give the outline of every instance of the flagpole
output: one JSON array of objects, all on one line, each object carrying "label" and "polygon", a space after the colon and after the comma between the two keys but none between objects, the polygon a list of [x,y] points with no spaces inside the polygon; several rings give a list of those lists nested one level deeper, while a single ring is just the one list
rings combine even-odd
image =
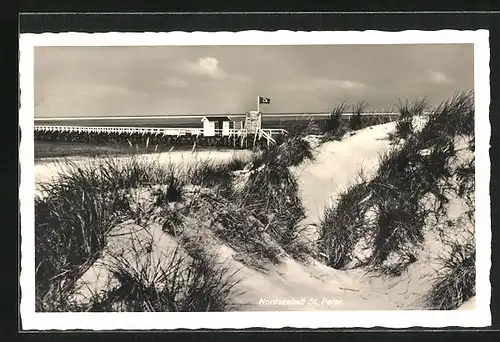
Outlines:
[{"label": "flagpole", "polygon": [[257,112],[261,113],[260,112],[260,96],[257,96]]}]

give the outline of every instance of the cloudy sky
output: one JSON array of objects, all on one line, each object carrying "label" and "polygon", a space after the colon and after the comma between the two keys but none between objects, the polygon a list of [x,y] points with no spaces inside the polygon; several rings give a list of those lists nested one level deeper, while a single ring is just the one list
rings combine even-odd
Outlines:
[{"label": "cloudy sky", "polygon": [[35,52],[35,117],[190,114],[217,113],[242,113],[248,110],[255,110],[257,95],[270,97],[273,103],[261,107],[263,112],[300,112],[328,111],[342,100],[350,104],[364,99],[373,110],[388,110],[400,100],[426,97],[432,105],[446,99],[458,90],[473,90],[473,45],[386,45],[268,46],[104,47],[36,47]]}]

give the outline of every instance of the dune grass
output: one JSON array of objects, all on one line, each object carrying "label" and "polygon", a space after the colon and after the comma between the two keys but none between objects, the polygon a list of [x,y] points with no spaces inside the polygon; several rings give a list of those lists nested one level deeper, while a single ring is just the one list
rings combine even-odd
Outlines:
[{"label": "dune grass", "polygon": [[298,228],[298,222],[305,217],[304,208],[298,195],[298,186],[297,181],[291,172],[287,167],[277,164],[266,164],[263,169],[251,175],[239,195],[239,198],[243,206],[253,207],[256,215],[261,222],[268,226],[268,230],[273,238],[286,250],[291,251],[297,238]]},{"label": "dune grass", "polygon": [[[133,158],[117,160],[113,158],[98,159],[86,165],[68,164],[55,181],[40,185],[41,194],[35,200],[35,219],[36,307],[37,311],[67,311],[78,310],[67,299],[76,289],[76,282],[93,264],[101,255],[106,246],[108,235],[117,224],[130,218],[138,220],[138,215],[149,216],[150,212],[138,212],[133,208],[137,206],[131,193],[134,189],[151,187],[153,183],[157,188],[153,195],[155,206],[163,206],[182,200],[185,177],[176,173],[178,171],[170,165],[161,165],[149,162],[145,162]],[[224,286],[229,286],[221,281],[211,283],[209,277],[221,277],[220,270],[207,268],[205,272],[207,292],[216,291],[215,287],[220,286],[221,296],[224,292]],[[198,309],[200,303],[193,303],[192,307]],[[195,268],[195,272],[202,272],[201,267]],[[121,268],[121,274],[128,270]],[[193,274],[195,278],[202,275]],[[129,277],[130,284],[134,278]],[[196,266],[192,264],[184,268]],[[211,308],[221,306],[217,304]]]},{"label": "dune grass", "polygon": [[220,238],[226,241],[231,245],[251,256],[247,264],[253,266],[268,262],[277,263],[285,252],[299,259],[304,257],[308,249],[300,239],[301,228],[298,223],[305,217],[304,208],[299,197],[297,180],[290,170],[290,166],[297,165],[307,159],[313,159],[312,149],[307,141],[303,140],[303,130],[297,130],[281,144],[262,151],[256,152],[246,166],[239,165],[241,176],[234,176],[235,167],[223,166],[225,171],[218,175],[218,179],[231,179],[226,184],[226,191],[217,198],[212,200],[213,208],[218,217],[215,231]]},{"label": "dune grass", "polygon": [[366,182],[358,182],[350,185],[339,195],[335,203],[331,206],[326,208],[319,224],[320,230],[319,242],[322,253],[326,258],[326,264],[336,269],[345,269],[354,259],[354,249],[356,244],[361,238],[364,233],[365,227],[365,222],[364,217],[368,208],[366,200],[370,194]]},{"label": "dune grass", "polygon": [[438,272],[437,276],[433,280],[433,284],[431,289],[425,297],[425,302],[430,309],[439,310],[451,310],[457,308],[476,294],[476,247],[473,239],[470,239],[464,243],[460,243],[456,241],[448,242],[449,251],[440,257],[440,263],[442,267]]},{"label": "dune grass", "polygon": [[[320,245],[329,265],[335,268],[353,267],[352,261],[355,248],[360,241],[368,241],[371,255],[366,262],[376,270],[386,275],[400,275],[415,259],[414,250],[424,243],[424,235],[425,219],[432,214],[439,218],[445,216],[449,195],[455,195],[453,183],[457,181],[462,195],[472,188],[473,169],[469,163],[458,168],[454,165],[456,154],[455,145],[457,138],[466,136],[473,140],[474,131],[473,126],[474,110],[472,93],[460,93],[441,105],[430,115],[426,124],[420,131],[416,131],[412,125],[404,126],[397,126],[395,136],[403,142],[395,145],[381,157],[379,168],[375,175],[369,180],[364,179],[343,192],[331,207],[326,208],[324,215],[320,221]],[[412,104],[407,103],[400,107],[402,122],[407,123],[415,116],[423,112],[426,107],[426,101],[422,100]],[[433,206],[426,206],[423,199],[432,194]],[[368,210],[372,216],[369,220],[365,216]]]},{"label": "dune grass", "polygon": [[360,101],[354,105],[352,105],[352,114],[350,117],[349,121],[349,125],[350,129],[354,131],[363,128],[362,123],[362,115],[366,110],[368,108],[368,104],[364,101]]},{"label": "dune grass", "polygon": [[106,235],[110,230],[131,208],[123,190],[137,182],[140,177],[139,168],[116,170],[110,159],[108,161],[97,166],[93,165],[83,166],[72,165],[55,181],[41,186],[41,190],[44,196],[35,198],[35,247],[37,309],[50,311],[64,304],[64,294],[72,288],[75,282],[97,258],[106,244]]},{"label": "dune grass", "polygon": [[325,129],[326,133],[331,139],[335,139],[341,136],[346,133],[347,129],[346,125],[342,120],[342,114],[346,113],[348,108],[347,104],[344,101],[333,108],[328,119],[325,123]]},{"label": "dune grass", "polygon": [[113,278],[117,280],[114,285],[110,285],[104,292],[97,295],[93,298],[89,311],[161,312],[212,311],[230,311],[237,307],[234,303],[235,296],[239,292],[234,290],[239,281],[229,264],[217,262],[215,256],[208,255],[199,249],[195,257],[189,256],[178,247],[170,250],[163,251],[161,259],[151,259],[149,263],[135,263],[135,259],[140,258],[144,251],[134,250],[136,258],[127,258],[121,255],[115,254],[109,268]]},{"label": "dune grass", "polygon": [[391,141],[396,142],[402,139],[407,139],[409,135],[413,133],[414,129],[413,125],[413,121],[415,117],[424,115],[429,106],[425,98],[414,102],[410,102],[407,100],[403,103],[400,99],[399,103],[398,108],[400,115],[399,119],[396,124],[396,128],[394,133],[390,135]]},{"label": "dune grass", "polygon": [[[139,159],[135,156],[130,158],[98,158],[87,164],[68,163],[63,165],[58,178],[51,182],[40,185],[40,194],[36,199],[36,294],[38,311],[70,311],[93,310],[102,311],[113,307],[117,310],[226,310],[230,290],[234,281],[232,277],[222,277],[228,270],[215,265],[213,260],[195,258],[187,264],[172,258],[170,268],[178,267],[176,272],[151,264],[150,269],[134,270],[123,259],[114,263],[111,270],[119,284],[96,296],[84,309],[67,300],[77,289],[77,281],[102,255],[106,247],[110,231],[121,222],[132,219],[139,224],[146,224],[153,216],[159,218],[165,233],[188,241],[181,233],[191,225],[205,226],[208,215],[216,218],[205,228],[214,230],[216,236],[252,260],[278,262],[285,251],[298,255],[305,254],[305,247],[298,242],[299,222],[304,216],[304,210],[298,196],[298,184],[288,167],[313,157],[311,148],[299,131],[280,145],[257,153],[249,161],[234,159],[224,162],[201,161],[184,169]],[[189,305],[176,297],[168,286],[169,282],[181,283],[179,291],[202,292],[211,297],[208,305],[202,294],[199,302],[189,296]],[[194,272],[189,279],[169,279],[177,276],[190,267]],[[155,273],[154,282],[142,278],[144,273]],[[236,172],[248,172],[245,180],[238,180]],[[196,195],[186,189],[194,186],[200,189]],[[239,181],[241,186],[234,186]]]},{"label": "dune grass", "polygon": [[[393,121],[394,117],[387,117],[374,115],[370,115],[366,111],[369,106],[365,101],[360,101],[350,106],[343,101],[332,109],[328,118],[322,122],[321,128],[322,140],[324,141],[339,141],[344,137],[346,133],[358,130],[372,126],[387,123]],[[343,115],[347,114],[349,111],[351,115],[347,118]]]},{"label": "dune grass", "polygon": [[200,161],[190,168],[189,175],[190,183],[194,185],[202,185],[208,187],[212,187],[224,185],[227,186],[231,179],[231,172],[242,170],[246,165],[248,163],[240,158],[233,158],[228,161],[216,162],[209,160]]}]

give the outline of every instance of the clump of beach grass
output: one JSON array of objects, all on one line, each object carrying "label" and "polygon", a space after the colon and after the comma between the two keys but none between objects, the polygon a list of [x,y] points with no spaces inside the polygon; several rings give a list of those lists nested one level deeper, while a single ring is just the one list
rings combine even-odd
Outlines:
[{"label": "clump of beach grass", "polygon": [[321,253],[326,260],[327,265],[337,269],[345,269],[350,263],[354,257],[353,253],[356,245],[364,233],[365,224],[364,217],[368,208],[366,201],[370,193],[366,182],[358,182],[350,185],[342,192],[338,196],[334,204],[326,208],[319,224],[320,232],[319,241]]},{"label": "clump of beach grass", "polygon": [[255,169],[265,164],[273,166],[287,168],[291,166],[296,166],[307,160],[314,160],[314,150],[310,143],[305,139],[306,135],[306,131],[297,131],[292,134],[292,133],[281,143],[270,147],[262,151],[255,153],[250,161]]},{"label": "clump of beach grass", "polygon": [[126,216],[131,207],[124,190],[132,183],[136,182],[138,168],[127,170],[115,170],[111,161],[97,165],[85,166],[73,165],[59,175],[58,179],[50,183],[40,185],[43,196],[35,197],[35,237],[36,287],[37,309],[45,311],[52,311],[64,306],[64,294],[72,289],[74,283],[96,259],[106,244],[106,235],[109,231],[122,217]]},{"label": "clump of beach grass", "polygon": [[172,172],[168,177],[166,181],[165,187],[156,189],[154,193],[155,199],[154,205],[161,206],[166,205],[173,202],[178,202],[182,200],[183,190],[184,185],[185,187],[185,180],[178,177]]},{"label": "clump of beach grass", "polygon": [[474,216],[475,210],[475,161],[474,157],[471,157],[459,164],[455,170],[455,174],[458,184],[456,188],[456,192],[458,196],[464,200],[469,209],[467,215],[472,222]]},{"label": "clump of beach grass", "polygon": [[[226,210],[222,216],[226,223],[226,229],[218,232],[221,234],[228,234],[228,240],[234,240],[235,230],[243,230],[247,241],[267,240],[269,235],[283,249],[291,255],[301,258],[308,249],[301,241],[301,228],[298,223],[305,217],[305,210],[301,202],[297,180],[289,167],[298,165],[305,160],[314,158],[313,150],[310,144],[304,138],[308,131],[296,129],[280,144],[254,154],[244,171],[245,177],[240,186],[232,187],[231,200],[237,204],[238,212],[231,210]],[[267,252],[257,243],[250,243],[259,255],[266,255],[265,259],[277,262],[277,255],[283,253],[272,245]],[[247,234],[252,234],[251,238]]]},{"label": "clump of beach grass", "polygon": [[368,104],[364,101],[360,101],[353,105],[352,106],[352,114],[349,120],[349,126],[351,130],[355,131],[361,129],[363,125],[362,124],[362,115],[366,110],[368,108]]},{"label": "clump of beach grass", "polygon": [[115,253],[107,266],[115,282],[102,292],[94,296],[91,302],[89,311],[162,312],[184,312],[229,311],[238,307],[234,302],[235,297],[238,293],[236,286],[239,282],[235,272],[228,263],[219,262],[215,256],[206,253],[199,247],[196,254],[191,250],[189,255],[180,246],[162,252],[161,258],[148,257],[148,262],[135,262],[143,256],[144,251],[133,249],[139,243],[131,243],[131,252],[137,257],[129,258]]},{"label": "clump of beach grass", "polygon": [[439,257],[440,261],[441,267],[437,275],[433,280],[433,284],[431,289],[425,297],[425,302],[430,309],[439,310],[452,310],[457,308],[466,301],[476,295],[476,248],[473,238],[465,242],[449,241],[446,244],[448,248],[448,252]]},{"label": "clump of beach grass", "polygon": [[349,107],[345,102],[341,102],[330,111],[329,117],[325,120],[324,125],[324,134],[323,141],[340,140],[349,130],[349,126],[343,118],[343,114],[347,113]]},{"label": "clump of beach grass", "polygon": [[212,227],[216,235],[220,238],[225,241],[241,255],[240,260],[249,267],[260,269],[264,268],[266,263],[278,264],[283,253],[278,244],[272,239],[270,230],[268,232],[269,224],[264,223],[260,216],[253,207],[236,205],[226,202],[219,202],[217,207],[212,208],[216,214]]},{"label": "clump of beach grass", "polygon": [[[331,110],[328,118],[323,121],[322,130],[323,135],[322,138],[323,142],[333,140],[338,141],[342,139],[348,132],[355,131],[368,127],[389,122],[394,120],[394,118],[390,116],[386,116],[365,114],[368,105],[365,101],[360,101],[353,105],[349,106],[344,102],[342,102],[336,106]],[[349,112],[350,107],[351,114],[348,119],[343,116]]]},{"label": "clump of beach grass", "polygon": [[216,188],[228,195],[231,193],[233,174],[236,171],[243,170],[248,163],[249,162],[241,158],[234,157],[227,161],[217,162],[210,160],[204,160],[197,163],[190,168],[188,173],[189,175],[189,180],[190,184],[210,188]]},{"label": "clump of beach grass", "polygon": [[424,115],[429,106],[425,98],[413,102],[409,102],[407,99],[404,103],[400,100],[398,106],[399,118],[396,124],[395,131],[389,135],[389,137],[392,143],[396,143],[402,140],[407,139],[410,135],[414,133],[414,125],[413,125],[415,117]]},{"label": "clump of beach grass", "polygon": [[305,216],[305,210],[298,194],[298,184],[296,179],[287,165],[282,165],[278,159],[271,159],[259,166],[255,165],[252,173],[237,195],[242,206],[253,208],[256,217],[267,226],[267,229],[272,237],[287,251],[292,253],[296,252],[290,247],[297,247],[298,231],[298,224]]},{"label": "clump of beach grass", "polygon": [[306,117],[292,121],[287,123],[287,130],[288,134],[286,136],[282,137],[284,141],[289,139],[291,137],[304,137],[308,135],[315,134],[321,134],[321,128],[317,120],[310,116]]}]

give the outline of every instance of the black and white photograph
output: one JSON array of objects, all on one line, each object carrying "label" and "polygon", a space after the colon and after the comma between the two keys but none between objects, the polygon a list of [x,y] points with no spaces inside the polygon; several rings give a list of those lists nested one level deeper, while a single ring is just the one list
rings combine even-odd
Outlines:
[{"label": "black and white photograph", "polygon": [[490,324],[490,253],[491,231],[489,195],[489,59],[487,31],[323,32],[249,32],[197,33],[22,34],[20,39],[21,129],[21,228],[22,232],[21,315],[26,329],[119,329],[335,327],[485,326]]}]

